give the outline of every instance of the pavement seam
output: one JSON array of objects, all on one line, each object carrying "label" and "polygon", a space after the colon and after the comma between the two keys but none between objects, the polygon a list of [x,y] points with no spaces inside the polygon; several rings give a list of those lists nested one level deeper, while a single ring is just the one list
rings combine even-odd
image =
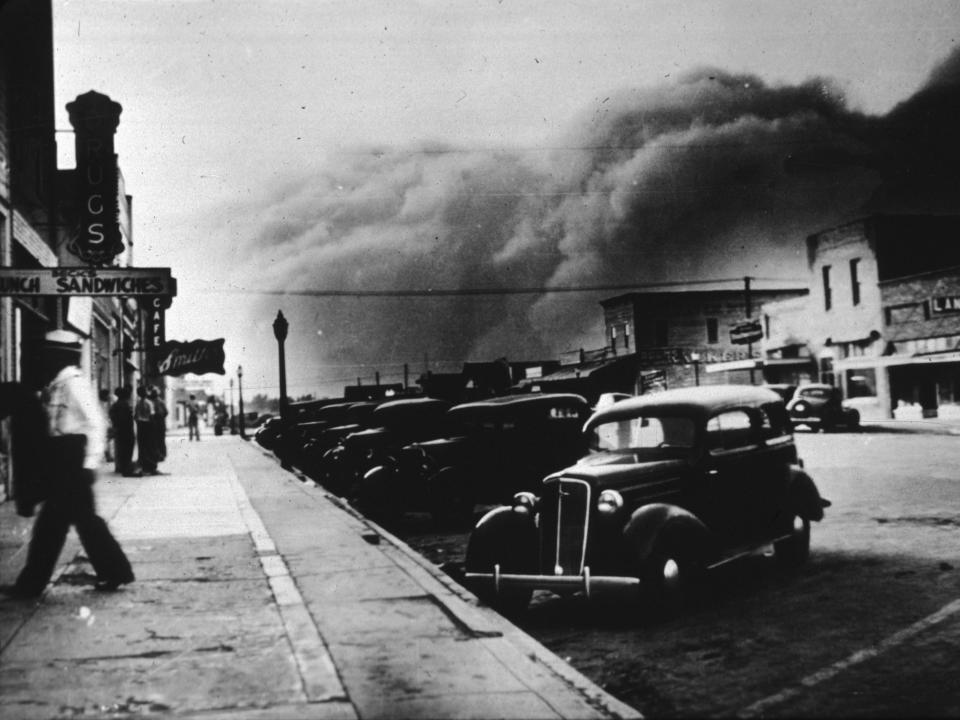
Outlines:
[{"label": "pavement seam", "polygon": [[782,703],[799,695],[810,688],[832,679],[848,668],[876,657],[888,650],[911,639],[934,625],[943,621],[960,611],[960,599],[956,599],[932,614],[893,634],[873,645],[856,651],[847,657],[803,678],[794,686],[754,703],[737,713],[736,717],[743,718],[763,716],[769,708]]},{"label": "pavement seam", "polygon": [[263,570],[274,596],[289,643],[291,647],[307,700],[312,703],[343,702],[349,700],[328,649],[312,618],[283,558],[277,552],[275,544],[260,516],[252,505],[236,474],[236,469],[231,460],[229,480],[241,517],[249,532]]}]

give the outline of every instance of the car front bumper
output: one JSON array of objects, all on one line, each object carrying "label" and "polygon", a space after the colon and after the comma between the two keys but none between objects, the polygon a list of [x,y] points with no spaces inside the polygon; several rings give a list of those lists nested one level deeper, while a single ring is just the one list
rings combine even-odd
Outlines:
[{"label": "car front bumper", "polygon": [[570,592],[583,591],[589,597],[593,589],[602,588],[623,588],[639,586],[640,578],[627,576],[592,575],[588,567],[579,575],[556,575],[500,573],[500,565],[495,565],[493,573],[465,573],[465,580],[481,583],[486,582],[492,583],[497,595],[503,587],[542,589],[558,592]]}]

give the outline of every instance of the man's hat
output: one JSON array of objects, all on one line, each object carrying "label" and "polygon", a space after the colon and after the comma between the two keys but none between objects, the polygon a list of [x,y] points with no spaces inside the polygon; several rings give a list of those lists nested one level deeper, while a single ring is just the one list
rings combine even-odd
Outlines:
[{"label": "man's hat", "polygon": [[62,329],[56,329],[45,334],[43,345],[45,349],[52,350],[59,350],[80,352],[82,348],[82,343],[81,338],[77,333]]}]

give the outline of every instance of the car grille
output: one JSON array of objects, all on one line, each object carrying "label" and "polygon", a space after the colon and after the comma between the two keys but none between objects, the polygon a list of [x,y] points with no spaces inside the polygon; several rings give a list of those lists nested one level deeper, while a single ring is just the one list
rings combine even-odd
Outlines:
[{"label": "car grille", "polygon": [[579,575],[583,570],[591,504],[591,486],[583,480],[556,479],[545,482],[540,502],[539,528],[541,541],[540,564],[542,573],[548,575]]}]

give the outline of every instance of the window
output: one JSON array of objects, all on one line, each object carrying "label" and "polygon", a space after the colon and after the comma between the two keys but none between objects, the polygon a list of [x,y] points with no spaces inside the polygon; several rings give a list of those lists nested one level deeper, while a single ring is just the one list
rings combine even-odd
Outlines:
[{"label": "window", "polygon": [[832,290],[830,284],[830,276],[831,266],[827,265],[822,268],[822,277],[824,297],[824,302],[825,310],[830,310],[832,306]]},{"label": "window", "polygon": [[710,344],[716,344],[718,341],[718,322],[717,318],[707,318],[706,322],[707,336],[707,342]]},{"label": "window", "polygon": [[711,418],[708,422],[706,428],[707,447],[712,450],[722,450],[746,446],[754,442],[754,436],[751,427],[750,417],[744,410],[735,410],[722,413]]},{"label": "window", "polygon": [[852,303],[855,307],[860,304],[861,297],[860,290],[860,284],[858,274],[858,266],[860,262],[860,258],[854,258],[849,261],[852,298]]}]

